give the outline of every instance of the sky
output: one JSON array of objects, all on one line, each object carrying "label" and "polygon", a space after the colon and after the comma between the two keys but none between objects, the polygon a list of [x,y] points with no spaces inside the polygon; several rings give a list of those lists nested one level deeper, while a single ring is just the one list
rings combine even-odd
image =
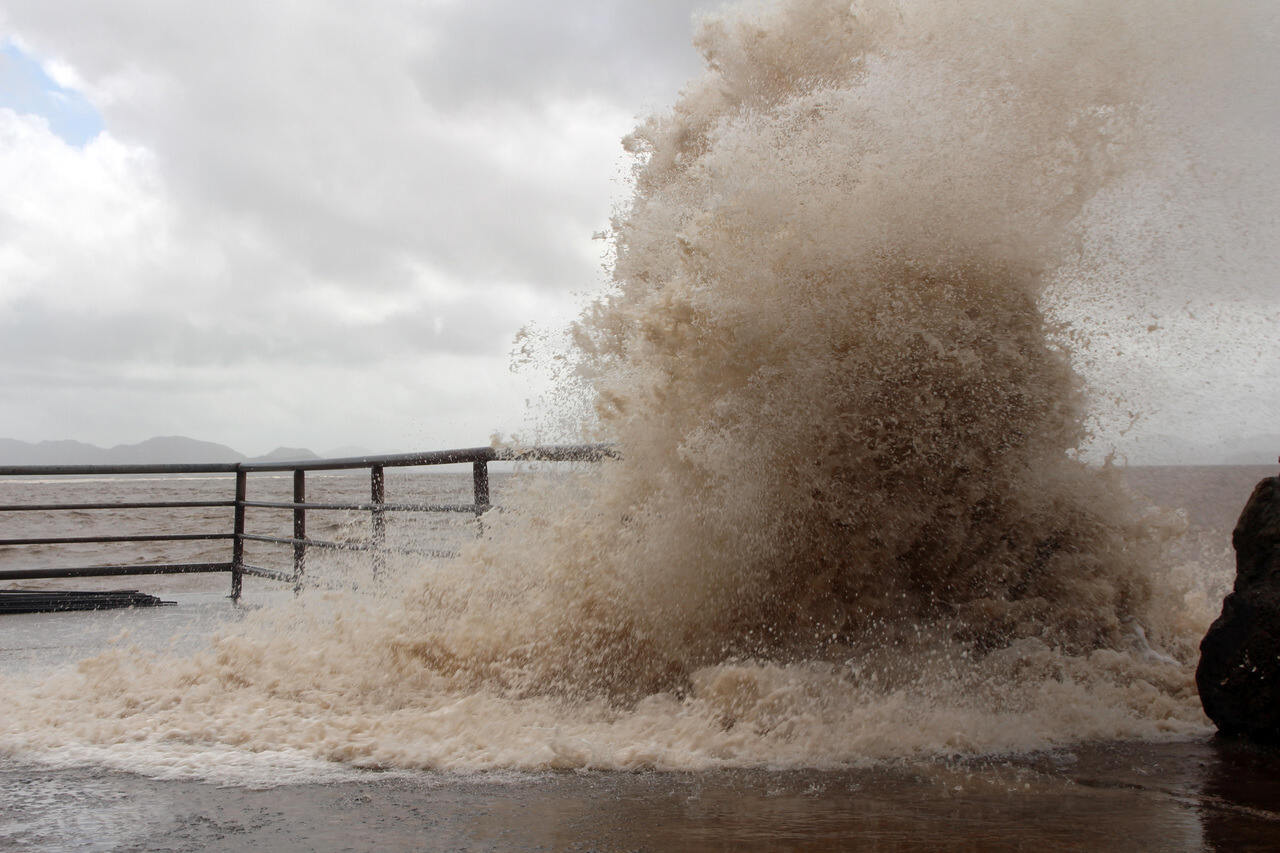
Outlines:
[{"label": "sky", "polygon": [[518,434],[528,421],[526,401],[541,390],[539,376],[511,372],[513,337],[522,326],[561,329],[605,282],[605,243],[594,238],[627,195],[630,164],[619,141],[645,115],[668,106],[701,65],[690,41],[693,12],[717,5],[683,0],[652,2],[379,2],[353,10],[348,3],[170,2],[135,0],[95,4],[5,0],[0,3],[0,390],[0,436],[29,440],[68,438],[106,445],[180,433],[260,454],[280,444],[324,449],[353,444],[378,451],[486,444],[494,430]]},{"label": "sky", "polygon": [[[0,0],[0,438],[80,440],[106,446],[175,433],[227,444],[252,455],[283,445],[324,451],[354,445],[377,452],[485,444],[493,433],[523,434],[546,380],[511,368],[515,334],[523,327],[561,329],[607,281],[605,243],[594,238],[629,192],[621,138],[645,115],[666,108],[701,65],[690,43],[693,15],[719,2],[582,0],[537,4],[507,0],[390,0],[353,7],[333,0],[302,3]],[[1141,455],[1167,436],[1207,445],[1278,432],[1280,286],[1270,271],[1280,267],[1276,138],[1280,128],[1274,79],[1226,80],[1238,104],[1193,104],[1225,111],[1202,141],[1226,191],[1182,198],[1185,223],[1219,258],[1166,241],[1124,303],[1073,308],[1107,340],[1081,364],[1116,396],[1099,423],[1101,443]],[[1169,222],[1169,201],[1130,188],[1130,231],[1153,217]],[[1205,292],[1155,282],[1172,269],[1187,282],[1203,280],[1211,263],[1227,274]],[[1134,426],[1124,421],[1136,398],[1143,415]]]}]

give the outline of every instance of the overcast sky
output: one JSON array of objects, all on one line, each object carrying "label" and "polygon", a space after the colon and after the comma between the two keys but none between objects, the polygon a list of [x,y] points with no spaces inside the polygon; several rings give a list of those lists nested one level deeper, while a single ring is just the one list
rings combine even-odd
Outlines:
[{"label": "overcast sky", "polygon": [[[142,0],[94,3],[0,0],[0,436],[29,440],[68,438],[108,445],[174,433],[225,443],[253,455],[284,444],[324,451],[352,443],[378,451],[482,444],[494,430],[521,431],[537,378],[509,371],[513,337],[521,326],[561,327],[604,282],[603,243],[592,239],[628,192],[621,138],[644,114],[666,107],[701,65],[690,43],[692,14],[720,3],[691,0],[572,0],[550,3],[387,0],[379,3]],[[1210,200],[1224,209],[1185,223],[1215,244],[1233,284],[1221,293],[1169,295],[1112,306],[1114,351],[1097,353],[1091,370],[1121,388],[1143,388],[1148,416],[1134,435],[1180,434],[1201,440],[1278,431],[1277,243],[1276,92],[1273,73],[1228,118],[1253,139],[1217,165],[1232,190]],[[1176,259],[1180,245],[1163,244],[1189,281],[1204,277],[1206,239],[1196,239],[1192,258]],[[1133,202],[1130,230],[1168,198]],[[1164,334],[1136,335],[1157,317]],[[1269,110],[1261,123],[1244,117],[1260,107]]]},{"label": "overcast sky", "polygon": [[325,449],[353,442],[376,450],[484,444],[493,430],[520,430],[532,379],[509,371],[513,337],[522,324],[561,327],[601,284],[603,243],[592,239],[628,192],[621,139],[644,114],[668,105],[701,64],[690,44],[691,15],[706,2],[468,2],[274,3],[251,1],[82,3],[2,0],[0,9],[0,436],[24,439],[71,438],[107,445],[175,432],[224,443],[253,454],[281,444]]}]

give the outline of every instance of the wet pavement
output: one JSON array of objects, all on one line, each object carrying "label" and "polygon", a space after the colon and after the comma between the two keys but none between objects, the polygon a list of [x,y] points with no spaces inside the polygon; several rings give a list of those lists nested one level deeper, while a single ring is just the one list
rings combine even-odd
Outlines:
[{"label": "wet pavement", "polygon": [[0,764],[0,792],[6,809],[0,820],[0,849],[41,851],[573,850],[625,851],[930,850],[981,851],[1022,850],[1196,851],[1276,849],[1280,844],[1280,765],[1277,754],[1213,741],[1163,745],[1117,744],[1029,756],[824,772],[729,771],[696,773],[388,774],[369,772],[354,780],[253,789],[189,781],[165,781],[91,769],[48,771]]}]

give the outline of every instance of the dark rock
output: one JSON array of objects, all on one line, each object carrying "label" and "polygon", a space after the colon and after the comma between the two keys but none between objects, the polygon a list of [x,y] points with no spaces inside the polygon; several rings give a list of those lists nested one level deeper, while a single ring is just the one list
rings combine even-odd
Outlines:
[{"label": "dark rock", "polygon": [[1232,538],[1236,552],[1237,572],[1233,592],[1224,599],[1222,612],[1203,639],[1196,680],[1204,710],[1223,734],[1242,736],[1263,742],[1280,742],[1280,477],[1266,478],[1256,486],[1235,527]]}]

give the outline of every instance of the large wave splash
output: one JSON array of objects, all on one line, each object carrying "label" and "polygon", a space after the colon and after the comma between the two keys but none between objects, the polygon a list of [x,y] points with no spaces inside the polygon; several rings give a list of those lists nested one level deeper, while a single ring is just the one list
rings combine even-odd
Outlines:
[{"label": "large wave splash", "polygon": [[616,218],[614,285],[574,328],[576,374],[595,402],[594,434],[617,442],[622,456],[566,486],[537,486],[457,563],[436,566],[391,606],[319,600],[219,639],[211,652],[178,662],[113,652],[5,700],[14,707],[0,744],[29,756],[34,748],[140,761],[140,747],[190,755],[213,744],[383,766],[458,767],[816,765],[909,755],[1033,748],[1099,737],[1153,737],[1204,731],[1187,663],[1194,652],[1181,597],[1161,575],[1164,529],[1143,519],[1110,472],[1079,462],[1086,401],[1061,329],[1041,312],[1041,297],[1077,237],[1080,211],[1145,148],[1147,88],[1159,85],[1189,21],[1137,2],[861,3],[797,0],[705,20],[697,39],[709,67],[669,113],[646,121],[626,142],[637,157],[634,199]]},{"label": "large wave splash", "polygon": [[1071,3],[856,5],[840,2],[794,2],[705,24],[698,39],[711,73],[687,90],[671,114],[647,121],[626,142],[640,158],[634,200],[615,222],[615,287],[578,325],[579,366],[595,397],[601,432],[624,450],[595,492],[586,538],[575,515],[559,526],[547,565],[559,629],[551,647],[537,642],[540,663],[562,657],[572,685],[643,692],[669,687],[697,666],[732,655],[770,657],[869,643],[926,625],[989,650],[1031,636],[1071,653],[1120,644],[1133,621],[1157,622],[1149,576],[1159,546],[1107,472],[1089,469],[1073,456],[1083,437],[1084,398],[1059,329],[1037,307],[1083,206],[1141,150],[1144,73],[1162,60],[1136,9]]}]

